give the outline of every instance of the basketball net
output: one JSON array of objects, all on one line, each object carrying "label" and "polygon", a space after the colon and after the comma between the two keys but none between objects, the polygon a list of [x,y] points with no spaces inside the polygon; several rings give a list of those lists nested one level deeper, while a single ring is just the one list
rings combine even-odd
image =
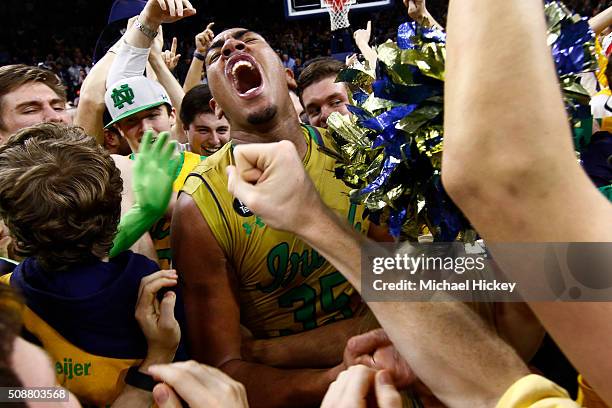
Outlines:
[{"label": "basketball net", "polygon": [[330,15],[331,30],[334,31],[341,29],[350,27],[350,23],[348,17],[349,11],[351,4],[351,0],[324,0],[328,11]]}]

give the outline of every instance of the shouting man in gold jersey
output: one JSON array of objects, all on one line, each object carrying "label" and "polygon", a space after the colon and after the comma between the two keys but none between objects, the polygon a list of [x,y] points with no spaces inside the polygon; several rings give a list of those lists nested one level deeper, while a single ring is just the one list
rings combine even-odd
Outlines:
[{"label": "shouting man in gold jersey", "polygon": [[[265,39],[251,30],[237,28],[224,31],[214,39],[204,61],[213,98],[211,104],[218,117],[225,116],[230,124],[232,141],[194,170],[188,178],[175,210],[172,229],[172,243],[175,265],[184,282],[185,299],[192,356],[197,360],[219,367],[245,385],[251,407],[318,406],[329,385],[343,369],[342,352],[348,338],[366,328],[361,322],[366,309],[356,291],[337,270],[312,248],[294,235],[270,228],[227,191],[226,167],[233,163],[233,145],[248,143],[265,143],[286,140],[294,144],[309,175],[326,205],[364,234],[373,230],[363,214],[364,208],[350,203],[347,187],[334,177],[335,160],[325,149],[333,149],[330,138],[324,129],[300,125],[287,90],[288,77],[278,57]],[[287,183],[301,183],[300,179],[287,179]]]}]

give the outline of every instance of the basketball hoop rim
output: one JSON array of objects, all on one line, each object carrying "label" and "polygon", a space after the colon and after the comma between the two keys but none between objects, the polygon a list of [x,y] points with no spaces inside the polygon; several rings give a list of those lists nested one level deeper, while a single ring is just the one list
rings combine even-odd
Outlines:
[{"label": "basketball hoop rim", "polygon": [[325,5],[330,9],[337,13],[340,12],[344,11],[346,9],[350,8],[351,2],[351,0],[324,0]]}]

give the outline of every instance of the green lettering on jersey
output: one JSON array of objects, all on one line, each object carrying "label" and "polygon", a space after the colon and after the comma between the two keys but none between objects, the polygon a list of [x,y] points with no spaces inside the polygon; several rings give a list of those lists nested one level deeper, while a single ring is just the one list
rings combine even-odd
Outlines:
[{"label": "green lettering on jersey", "polygon": [[264,287],[260,282],[257,286],[257,289],[265,293],[269,293],[279,288],[284,279],[287,270],[289,259],[289,246],[285,241],[272,248],[267,257],[267,263],[268,271],[274,279],[270,285]]},{"label": "green lettering on jersey", "polygon": [[284,242],[272,248],[267,257],[267,263],[268,271],[274,279],[270,285],[265,286],[258,284],[257,289],[265,293],[269,293],[281,287],[286,287],[290,285],[298,273],[306,278],[319,268],[323,266],[326,260],[313,249],[305,249],[301,254],[296,252],[289,253],[289,244]]}]

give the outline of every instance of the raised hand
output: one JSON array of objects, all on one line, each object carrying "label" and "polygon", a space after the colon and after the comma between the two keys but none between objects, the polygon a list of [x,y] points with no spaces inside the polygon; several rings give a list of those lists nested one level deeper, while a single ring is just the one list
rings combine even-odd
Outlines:
[{"label": "raised hand", "polygon": [[163,56],[164,37],[163,32],[163,26],[160,25],[157,31],[159,33],[158,34],[154,40],[152,41],[150,49],[151,49],[150,55],[149,59],[153,56]]},{"label": "raised hand", "polygon": [[142,208],[160,215],[161,216],[166,211],[172,192],[172,185],[178,164],[178,162],[172,160],[176,147],[176,141],[168,141],[169,136],[169,132],[163,132],[159,134],[156,141],[152,143],[153,135],[153,131],[146,131],[143,136],[133,169],[133,189],[136,203]]},{"label": "raised hand", "polygon": [[[237,145],[234,150],[235,166],[228,166],[228,190],[254,212],[262,218],[266,224],[273,228],[297,233],[311,225],[311,220],[307,217],[318,217],[316,211],[326,208],[321,202],[320,197],[308,175],[306,174],[294,144],[288,141],[282,141],[275,143]],[[313,209],[307,216],[302,215],[302,208]]]},{"label": "raised hand", "polygon": [[362,44],[367,46],[369,43],[371,36],[371,21],[368,21],[365,29],[359,29],[355,31],[354,36],[355,43],[361,48]]},{"label": "raised hand", "polygon": [[149,0],[146,5],[141,15],[156,24],[171,23],[196,14],[196,10],[195,9],[188,0]]},{"label": "raised hand", "polygon": [[404,3],[408,10],[408,14],[411,18],[420,23],[421,19],[427,14],[426,4],[426,0],[404,0]]},{"label": "raised hand", "polygon": [[173,71],[176,67],[180,59],[181,54],[176,54],[177,48],[177,39],[178,38],[174,37],[172,43],[171,50],[165,50],[161,55],[164,62],[170,71]]},{"label": "raised hand", "polygon": [[208,49],[214,37],[214,32],[212,31],[212,27],[216,23],[212,22],[207,25],[207,28],[200,33],[196,35],[195,40],[195,44],[197,52],[204,54]]}]

